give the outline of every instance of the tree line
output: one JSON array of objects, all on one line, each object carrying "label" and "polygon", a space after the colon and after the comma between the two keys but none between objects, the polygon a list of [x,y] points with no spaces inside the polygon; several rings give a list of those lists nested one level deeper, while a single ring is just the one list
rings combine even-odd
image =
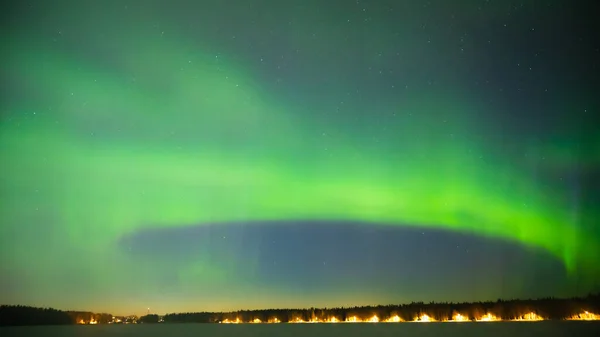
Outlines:
[{"label": "tree line", "polygon": [[[496,319],[507,320],[518,319],[532,314],[547,320],[560,320],[580,317],[585,312],[600,315],[600,293],[582,297],[565,299],[549,298],[522,300],[503,300],[469,303],[433,302],[429,303],[417,302],[401,305],[388,305],[353,307],[292,309],[245,310],[230,312],[211,312],[171,313],[164,316],[153,314],[140,317],[138,323],[208,323],[231,322],[274,322],[278,323],[295,322],[326,321],[334,319],[338,321],[366,321],[375,317],[382,321],[392,317],[399,321],[414,321],[426,316],[433,321],[453,320],[458,313],[465,320],[478,320],[488,314]],[[0,305],[0,326],[19,325],[63,325],[87,323],[93,321],[99,324],[111,323],[113,318],[112,314],[72,311],[63,311],[51,308],[40,308],[18,305]]]},{"label": "tree line", "polygon": [[0,326],[19,325],[63,325],[74,324],[75,322],[71,316],[66,312],[51,308],[39,308],[17,305],[12,306],[2,305],[0,308]]},{"label": "tree line", "polygon": [[64,311],[52,308],[42,308],[19,305],[0,305],[0,326],[16,326],[39,325],[60,325],[83,324],[89,324],[89,322],[94,322],[98,324],[106,324],[112,321],[113,317],[110,313],[99,313],[76,311]]},{"label": "tree line", "polygon": [[240,311],[219,313],[209,312],[185,313],[173,313],[165,315],[163,319],[165,323],[207,323],[230,322],[293,322],[326,321],[334,318],[338,321],[366,321],[375,317],[379,320],[383,320],[394,317],[402,321],[414,321],[425,315],[433,321],[443,321],[452,320],[458,313],[466,320],[477,320],[487,315],[503,320],[511,320],[526,317],[532,313],[546,320],[561,320],[574,318],[585,312],[600,314],[600,293],[582,298],[559,299],[551,298],[520,300],[503,300],[468,303],[429,303],[417,302],[401,305],[386,305],[355,307],[288,309],[244,310]]}]

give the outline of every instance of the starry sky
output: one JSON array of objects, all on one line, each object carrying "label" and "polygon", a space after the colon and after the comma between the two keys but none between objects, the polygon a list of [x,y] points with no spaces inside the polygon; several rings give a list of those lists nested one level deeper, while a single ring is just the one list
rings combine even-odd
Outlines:
[{"label": "starry sky", "polygon": [[158,1],[31,0],[7,3],[0,25],[3,36],[0,110],[0,302],[127,314],[236,309],[384,304],[418,301],[464,301],[522,297],[568,296],[600,290],[600,134],[597,127],[600,44],[594,30],[591,3],[587,9],[582,2],[530,0],[394,1],[240,0]]}]

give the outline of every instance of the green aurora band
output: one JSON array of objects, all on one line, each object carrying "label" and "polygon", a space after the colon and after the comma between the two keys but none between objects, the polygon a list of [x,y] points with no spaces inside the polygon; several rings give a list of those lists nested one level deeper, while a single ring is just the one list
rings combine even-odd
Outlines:
[{"label": "green aurora band", "polygon": [[[27,239],[10,234],[34,231],[23,224],[43,221],[55,231],[45,239],[76,249],[91,260],[106,261],[100,257],[119,237],[150,226],[177,226],[236,221],[310,219],[361,220],[392,225],[433,227],[517,241],[528,246],[543,248],[564,262],[568,271],[597,274],[600,253],[596,228],[599,210],[588,207],[574,211],[564,190],[536,182],[527,171],[527,165],[495,155],[493,148],[479,141],[468,116],[476,108],[463,93],[443,91],[421,95],[415,94],[405,101],[372,108],[397,116],[388,125],[388,132],[374,135],[366,122],[357,136],[361,121],[348,121],[342,116],[328,117],[327,124],[335,117],[335,131],[321,132],[325,123],[305,107],[283,103],[243,64],[214,53],[184,47],[190,44],[135,40],[123,39],[111,65],[95,64],[75,55],[62,54],[41,43],[25,45],[15,40],[8,64],[9,76],[30,94],[3,106],[0,136],[2,215],[0,249],[35,258]],[[549,157],[548,165],[572,166],[582,159],[570,157],[564,142],[548,150],[544,147],[535,148]],[[199,260],[196,268],[209,268],[215,280],[225,278],[223,267]],[[599,147],[594,147],[585,160],[597,163]]]}]

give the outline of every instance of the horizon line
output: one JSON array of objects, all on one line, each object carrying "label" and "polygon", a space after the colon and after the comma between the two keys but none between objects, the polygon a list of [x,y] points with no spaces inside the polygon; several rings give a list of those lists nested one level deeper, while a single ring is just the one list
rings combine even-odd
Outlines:
[{"label": "horizon line", "polygon": [[[495,300],[463,301],[447,301],[441,302],[431,301],[427,302],[421,301],[414,301],[401,303],[357,305],[349,306],[332,306],[295,308],[293,307],[266,308],[240,309],[224,311],[196,311],[166,312],[162,314],[149,312],[147,314],[138,316],[140,317],[147,315],[156,315],[163,316],[171,314],[197,313],[218,314],[224,314],[244,312],[279,310],[296,310],[300,311],[307,310],[323,310],[340,309],[363,308],[398,306],[404,306],[416,304],[430,305],[441,304],[452,304],[456,305],[482,303],[492,303],[518,301],[562,300],[568,300],[583,299],[593,297],[600,297],[600,292],[591,292],[586,295],[573,296],[569,297],[555,297],[551,296],[531,298],[513,298],[507,299],[499,298]],[[107,314],[110,312],[105,312],[85,310],[69,310],[51,306],[38,306],[18,304],[0,304],[0,307],[5,306],[18,306],[36,308],[52,309],[67,312],[75,312],[99,314]],[[112,315],[121,317],[136,316],[136,314],[127,314],[125,315]]]}]

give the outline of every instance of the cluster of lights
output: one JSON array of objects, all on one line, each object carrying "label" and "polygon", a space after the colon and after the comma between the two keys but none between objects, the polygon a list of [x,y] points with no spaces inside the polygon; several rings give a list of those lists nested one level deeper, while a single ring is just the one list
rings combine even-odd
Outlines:
[{"label": "cluster of lights", "polygon": [[540,321],[545,319],[533,312],[531,312],[526,314],[525,314],[515,319],[515,321]]},{"label": "cluster of lights", "polygon": [[587,311],[585,311],[577,315],[575,315],[568,319],[573,320],[600,320],[600,315],[591,313]]},{"label": "cluster of lights", "polygon": [[[331,316],[326,319],[312,318],[310,320],[306,321],[296,316],[287,323],[340,323],[340,322],[355,323],[404,322],[397,314],[386,319],[382,320],[377,316],[375,315],[365,319],[361,319],[356,316],[347,317],[344,321],[339,320],[336,316]],[[595,314],[585,311],[568,319],[575,320],[600,320],[600,315]],[[539,321],[544,320],[544,318],[531,311],[513,320],[518,321]],[[488,313],[475,319],[476,322],[488,322],[501,321],[502,319],[490,313]],[[468,317],[459,313],[455,313],[450,320],[442,320],[439,322],[465,322],[470,321]],[[422,314],[414,319],[413,322],[436,322],[438,321],[426,314]],[[262,322],[260,319],[256,318],[247,323],[282,323],[278,318],[271,318],[266,322]],[[226,319],[218,323],[231,323],[235,324],[244,322],[237,318],[233,320]]]},{"label": "cluster of lights", "polygon": [[88,320],[87,322],[82,319],[81,319],[76,323],[81,324],[89,324],[93,325],[98,324],[98,320],[97,322],[94,318],[91,318],[89,322]]},{"label": "cluster of lights", "polygon": [[484,315],[478,319],[476,319],[476,321],[487,322],[495,321],[499,321],[502,319],[500,319],[494,315],[490,313],[486,313],[488,314]]},{"label": "cluster of lights", "polygon": [[[113,316],[111,321],[108,322],[108,324],[133,324],[137,323],[137,316],[119,317],[117,317]],[[164,318],[160,316],[159,321],[160,322],[164,322]]]},{"label": "cluster of lights", "polygon": [[468,321],[468,317],[465,316],[459,313],[456,313],[454,316],[453,314],[452,321],[458,322],[461,322]]},{"label": "cluster of lights", "polygon": [[366,322],[376,323],[379,322],[379,318],[378,317],[374,315],[374,316],[371,317],[366,320]]},{"label": "cluster of lights", "polygon": [[397,315],[390,317],[383,321],[386,322],[402,322],[403,320]]},{"label": "cluster of lights", "polygon": [[321,319],[317,317],[312,318],[307,321],[302,320],[301,318],[297,318],[297,317],[290,321],[289,323],[337,323],[341,321],[336,317],[332,316],[325,319]]},{"label": "cluster of lights", "polygon": [[360,321],[356,316],[353,316],[346,318],[346,322],[360,322]]},{"label": "cluster of lights", "polygon": [[427,315],[425,314],[422,315],[414,319],[416,320],[413,321],[418,322],[434,322],[435,320]]}]

